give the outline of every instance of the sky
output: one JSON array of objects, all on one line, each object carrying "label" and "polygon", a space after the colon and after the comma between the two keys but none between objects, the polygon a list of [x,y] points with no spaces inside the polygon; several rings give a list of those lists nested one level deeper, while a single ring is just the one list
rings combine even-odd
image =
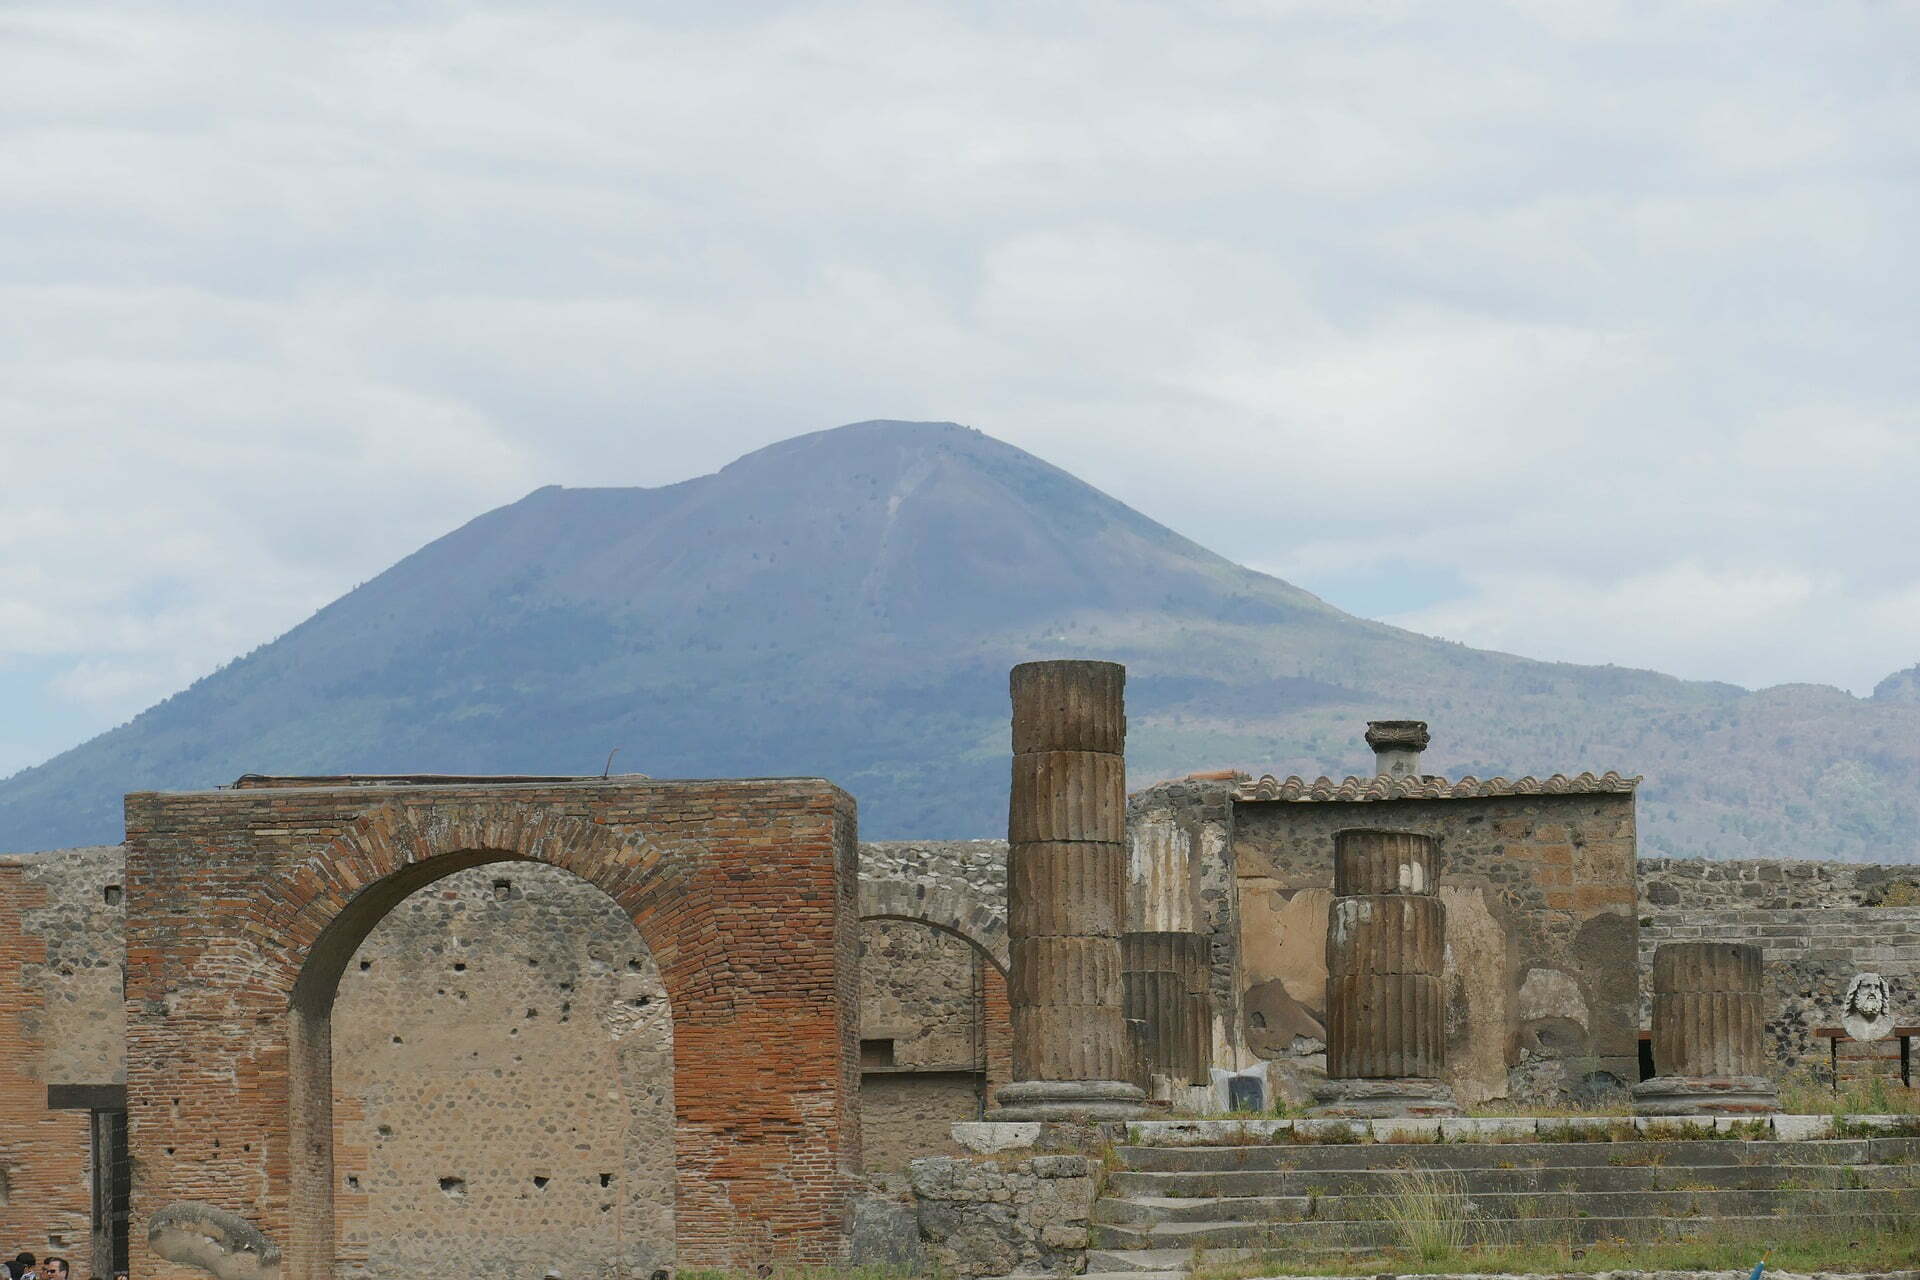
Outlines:
[{"label": "sky", "polygon": [[772,440],[870,417],[960,421],[1034,452],[1208,546],[1367,616],[1532,657],[1638,666],[1745,685],[1822,682],[1860,693],[1920,658],[1920,3],[1354,3],[537,3],[23,3],[0,1],[0,777],[74,745],[282,632],[423,543],[541,485],[660,485],[702,474]]}]

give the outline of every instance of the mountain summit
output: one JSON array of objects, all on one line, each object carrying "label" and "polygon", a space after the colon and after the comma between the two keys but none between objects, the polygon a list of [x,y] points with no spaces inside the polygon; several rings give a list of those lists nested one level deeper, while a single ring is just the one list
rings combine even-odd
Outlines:
[{"label": "mountain summit", "polygon": [[1857,700],[1837,690],[1797,685],[1757,693],[1626,669],[1541,663],[1452,644],[1350,616],[1292,585],[1235,565],[1025,452],[953,423],[867,422],[798,437],[746,455],[714,474],[655,489],[540,489],[431,543],[281,637],[114,730],[0,784],[0,850],[118,840],[123,791],[218,785],[247,772],[598,773],[616,747],[619,767],[660,776],[826,775],[857,795],[867,837],[986,836],[1005,830],[1007,667],[1032,658],[1094,656],[1129,664],[1130,766],[1138,782],[1206,766],[1336,776],[1368,768],[1364,720],[1423,717],[1435,727],[1427,767],[1456,776],[1615,769],[1644,773],[1641,844],[1646,853],[1909,859],[1920,803],[1920,706],[1902,696]]}]

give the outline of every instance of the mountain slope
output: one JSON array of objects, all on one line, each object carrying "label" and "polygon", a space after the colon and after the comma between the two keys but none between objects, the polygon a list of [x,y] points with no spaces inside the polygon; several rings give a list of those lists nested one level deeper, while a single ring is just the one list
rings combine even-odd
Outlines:
[{"label": "mountain slope", "polygon": [[1920,794],[1920,707],[1898,680],[1887,697],[1859,701],[1830,688],[1790,687],[1758,693],[1624,669],[1540,663],[1431,639],[1347,615],[1291,585],[1232,564],[1023,451],[954,425],[871,422],[803,436],[747,455],[712,475],[657,489],[541,489],[428,545],[280,638],[109,733],[0,784],[0,850],[117,839],[121,792],[224,783],[244,772],[598,772],[615,746],[619,767],[662,776],[824,774],[856,793],[869,837],[989,835],[1004,829],[1007,666],[1038,656],[1108,656],[1130,665],[1131,762],[1137,781],[1212,765],[1305,773],[1358,771],[1370,760],[1359,738],[1364,719],[1410,715],[1434,722],[1432,769],[1482,774],[1613,768],[1646,773],[1641,846],[1652,854],[1910,857]]}]

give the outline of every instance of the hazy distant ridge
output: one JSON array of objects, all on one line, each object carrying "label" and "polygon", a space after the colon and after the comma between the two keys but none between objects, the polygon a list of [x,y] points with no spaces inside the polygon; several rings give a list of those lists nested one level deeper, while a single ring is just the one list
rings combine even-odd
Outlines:
[{"label": "hazy distant ridge", "polygon": [[1823,686],[1788,686],[1756,693],[1634,670],[1543,663],[1467,648],[1352,617],[1285,582],[1236,566],[1023,451],[952,424],[870,422],[796,438],[743,457],[716,474],[657,489],[540,489],[433,542],[275,641],[109,733],[0,784],[0,850],[117,840],[123,791],[222,784],[245,772],[449,771],[598,773],[614,746],[620,767],[665,776],[824,774],[855,792],[868,837],[1000,835],[1005,830],[1006,667],[1031,657],[1099,655],[1129,664],[1130,761],[1136,781],[1207,767],[1340,775],[1366,766],[1362,721],[1389,715],[1428,718],[1435,728],[1428,768],[1457,775],[1617,769],[1643,773],[1642,850],[1681,855],[1913,859],[1920,800],[1920,668],[1893,675],[1866,701]]}]

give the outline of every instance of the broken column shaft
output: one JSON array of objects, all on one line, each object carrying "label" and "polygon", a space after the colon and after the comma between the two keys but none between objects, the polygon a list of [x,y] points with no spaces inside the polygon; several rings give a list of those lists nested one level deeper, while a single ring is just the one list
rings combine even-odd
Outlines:
[{"label": "broken column shaft", "polygon": [[1124,1016],[1120,936],[1125,922],[1124,666],[1106,662],[1056,661],[1021,664],[1011,672],[1013,762],[1009,814],[1009,929],[1014,1081],[999,1090],[996,1119],[1125,1118],[1137,1114],[1144,1093],[1132,1083]]},{"label": "broken column shaft", "polygon": [[1779,1110],[1776,1089],[1765,1073],[1765,1013],[1761,995],[1763,959],[1760,947],[1739,942],[1666,943],[1656,949],[1653,968],[1652,1041],[1655,1075],[1632,1088],[1635,1110],[1646,1115],[1761,1114]]},{"label": "broken column shaft", "polygon": [[1361,1116],[1441,1115],[1458,1113],[1443,1078],[1445,1062],[1444,987],[1445,908],[1434,892],[1436,849],[1431,837],[1408,832],[1350,829],[1335,834],[1335,892],[1327,938],[1327,1087],[1319,1094],[1322,1114]]}]

